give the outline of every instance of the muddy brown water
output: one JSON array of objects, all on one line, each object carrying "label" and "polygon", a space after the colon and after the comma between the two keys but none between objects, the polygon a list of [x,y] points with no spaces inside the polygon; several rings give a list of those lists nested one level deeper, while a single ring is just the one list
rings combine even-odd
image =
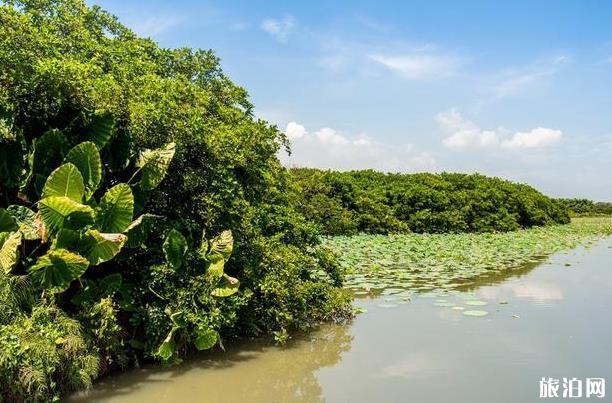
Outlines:
[{"label": "muddy brown water", "polygon": [[[368,310],[348,325],[327,325],[312,333],[295,338],[284,347],[276,347],[260,341],[246,341],[229,345],[226,352],[218,351],[193,358],[179,366],[167,368],[151,367],[134,370],[104,378],[91,391],[70,397],[71,402],[343,402],[435,402],[474,403],[505,402],[512,403],[546,401],[539,398],[539,382],[542,377],[563,378],[606,378],[608,389],[612,388],[612,239],[604,239],[588,249],[582,248],[554,255],[535,266],[487,279],[455,295],[427,298],[417,297],[406,303],[396,305],[392,296],[357,300],[355,304]],[[469,309],[485,310],[489,315],[482,317],[467,317],[462,311],[434,305],[442,300]],[[464,302],[473,298],[488,302],[487,306],[469,306]],[[612,401],[612,390],[603,399],[590,398],[583,401]]]}]

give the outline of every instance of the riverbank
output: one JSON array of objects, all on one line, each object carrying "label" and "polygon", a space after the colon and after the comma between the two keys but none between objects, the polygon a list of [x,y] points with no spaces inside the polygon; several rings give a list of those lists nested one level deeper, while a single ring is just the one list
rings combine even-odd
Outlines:
[{"label": "riverbank", "polygon": [[574,218],[570,224],[535,228],[504,233],[460,234],[416,234],[340,236],[326,238],[325,244],[339,255],[340,263],[348,275],[344,286],[355,291],[355,295],[364,295],[390,288],[401,288],[418,292],[426,292],[441,289],[456,289],[466,285],[483,276],[520,268],[529,263],[536,263],[544,257],[556,252],[591,243],[598,238],[612,234],[612,217],[596,217],[592,218]]}]

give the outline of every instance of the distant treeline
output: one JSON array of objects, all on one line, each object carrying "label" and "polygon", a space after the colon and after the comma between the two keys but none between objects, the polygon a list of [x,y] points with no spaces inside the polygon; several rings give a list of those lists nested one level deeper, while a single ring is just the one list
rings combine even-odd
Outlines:
[{"label": "distant treeline", "polygon": [[463,174],[451,173],[387,174],[369,170],[345,172],[327,171],[307,168],[291,169],[295,184],[295,203],[308,220],[316,224],[320,232],[327,235],[366,233],[376,233],[380,234],[409,231],[423,233],[508,231],[535,226],[569,222],[569,214],[564,204],[548,197],[529,186],[476,174]]},{"label": "distant treeline", "polygon": [[569,211],[570,215],[577,216],[589,216],[608,215],[612,215],[612,202],[596,202],[587,199],[569,198],[561,198],[556,200]]}]

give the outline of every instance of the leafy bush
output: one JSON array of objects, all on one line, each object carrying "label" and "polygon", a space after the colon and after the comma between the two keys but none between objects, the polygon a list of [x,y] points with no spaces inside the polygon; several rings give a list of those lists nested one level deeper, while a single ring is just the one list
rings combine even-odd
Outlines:
[{"label": "leafy bush", "polygon": [[42,401],[59,400],[60,393],[89,387],[98,374],[99,368],[99,357],[84,336],[79,322],[70,318],[60,309],[52,305],[38,305],[32,310],[31,315],[19,315],[0,327],[0,377],[3,401]]},{"label": "leafy bush", "polygon": [[[275,334],[280,341],[293,329],[303,329],[323,321],[350,317],[349,298],[341,289],[342,275],[330,254],[320,248],[318,232],[292,204],[292,180],[275,155],[287,142],[279,129],[255,118],[246,91],[230,82],[212,51],[161,48],[151,40],[140,38],[98,7],[89,7],[81,0],[0,1],[0,207],[10,228],[0,239],[11,274],[0,286],[0,296],[7,296],[7,309],[21,314],[7,317],[6,327],[30,320],[35,309],[53,309],[80,324],[81,337],[98,360],[98,373],[142,359],[177,361],[189,351],[208,347],[230,337],[249,334]],[[230,228],[236,241],[231,254],[224,258],[222,277],[210,279],[212,260],[201,250],[211,235],[220,234]],[[58,365],[58,375],[47,374],[39,400],[45,400],[66,389],[61,382],[64,365]],[[24,282],[45,290],[30,301],[12,298]],[[18,400],[28,388],[15,376],[0,380]],[[17,256],[19,242],[27,253]],[[161,183],[160,171],[168,173]],[[40,232],[40,222],[49,232]]]},{"label": "leafy bush", "polygon": [[290,170],[296,185],[294,200],[308,220],[318,224],[319,231],[328,235],[349,235],[359,233],[383,234],[409,231],[423,233],[508,231],[535,226],[569,222],[568,213],[563,206],[527,185],[513,183],[496,178],[490,178],[476,174],[472,175],[444,173],[440,174],[386,174],[369,170],[346,172],[337,172],[303,168]]},{"label": "leafy bush", "polygon": [[586,199],[556,199],[556,201],[569,211],[572,216],[589,216],[612,215],[612,203],[608,202],[596,202]]}]

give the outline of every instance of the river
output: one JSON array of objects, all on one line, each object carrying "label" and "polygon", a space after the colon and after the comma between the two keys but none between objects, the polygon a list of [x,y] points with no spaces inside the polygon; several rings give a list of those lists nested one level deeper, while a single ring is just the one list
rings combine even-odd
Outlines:
[{"label": "river", "polygon": [[[365,309],[352,323],[345,325],[326,325],[311,333],[294,338],[285,347],[275,347],[260,341],[245,341],[229,344],[226,352],[216,351],[191,359],[179,366],[166,368],[147,367],[104,378],[90,391],[69,398],[73,402],[326,402],[436,402],[473,403],[506,402],[511,403],[540,401],[540,380],[544,377],[560,380],[559,399],[564,401],[562,378],[604,378],[612,382],[612,325],[610,310],[612,306],[612,239],[604,239],[594,245],[556,254],[537,264],[485,279],[467,289],[445,295],[421,295],[406,301],[390,295],[356,300],[356,305]],[[487,316],[473,317],[463,314],[468,310],[485,311]],[[467,301],[481,301],[474,306]],[[585,399],[586,389],[584,384],[582,394]]]}]

